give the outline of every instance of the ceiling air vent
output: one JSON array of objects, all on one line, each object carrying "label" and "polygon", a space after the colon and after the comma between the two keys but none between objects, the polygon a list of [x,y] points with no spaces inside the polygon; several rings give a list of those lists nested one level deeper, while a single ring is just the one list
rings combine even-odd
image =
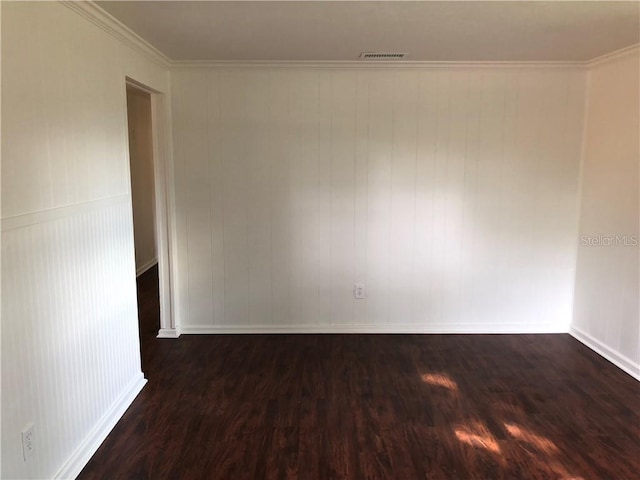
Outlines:
[{"label": "ceiling air vent", "polygon": [[362,52],[359,58],[362,60],[399,60],[404,58],[408,53],[384,52]]}]

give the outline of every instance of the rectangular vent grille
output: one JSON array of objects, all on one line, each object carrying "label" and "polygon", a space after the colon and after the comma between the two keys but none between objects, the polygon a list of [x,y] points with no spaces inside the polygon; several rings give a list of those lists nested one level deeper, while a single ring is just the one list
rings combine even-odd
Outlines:
[{"label": "rectangular vent grille", "polygon": [[408,53],[384,52],[363,52],[360,56],[360,60],[396,60],[403,59]]}]

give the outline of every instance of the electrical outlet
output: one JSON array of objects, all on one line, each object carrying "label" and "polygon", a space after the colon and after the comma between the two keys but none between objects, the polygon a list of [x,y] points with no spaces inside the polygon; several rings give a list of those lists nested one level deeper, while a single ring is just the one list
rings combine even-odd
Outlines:
[{"label": "electrical outlet", "polygon": [[35,449],[34,424],[27,424],[21,433],[22,443],[23,457],[25,462],[31,457]]},{"label": "electrical outlet", "polygon": [[353,291],[355,300],[356,299],[365,299],[366,297],[366,288],[364,283],[356,283],[354,286],[354,290]]}]

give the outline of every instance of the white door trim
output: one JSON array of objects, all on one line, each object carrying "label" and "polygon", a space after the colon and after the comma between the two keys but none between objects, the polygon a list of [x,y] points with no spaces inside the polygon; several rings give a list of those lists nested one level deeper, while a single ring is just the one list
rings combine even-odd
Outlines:
[{"label": "white door trim", "polygon": [[150,94],[151,98],[151,116],[152,126],[155,206],[154,210],[155,220],[159,282],[160,323],[158,337],[165,338],[175,338],[179,336],[179,329],[176,321],[174,303],[174,271],[175,259],[174,244],[171,233],[175,231],[172,227],[175,223],[173,203],[173,171],[170,152],[171,148],[167,95],[143,84],[127,76],[125,87],[129,86]]}]

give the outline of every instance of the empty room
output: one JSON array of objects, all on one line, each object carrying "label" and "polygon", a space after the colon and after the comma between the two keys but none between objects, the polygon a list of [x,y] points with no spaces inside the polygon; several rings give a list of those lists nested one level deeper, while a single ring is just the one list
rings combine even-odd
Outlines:
[{"label": "empty room", "polygon": [[640,1],[7,1],[1,1],[1,479],[454,479],[640,480]]}]

